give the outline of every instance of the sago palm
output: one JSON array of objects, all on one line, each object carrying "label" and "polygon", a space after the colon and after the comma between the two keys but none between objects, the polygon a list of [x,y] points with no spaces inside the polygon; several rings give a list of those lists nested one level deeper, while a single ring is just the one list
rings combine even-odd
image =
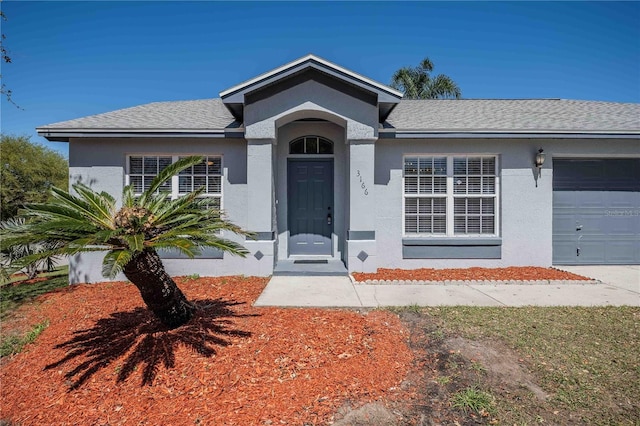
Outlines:
[{"label": "sago palm", "polygon": [[105,192],[98,193],[81,183],[71,185],[77,196],[57,188],[52,188],[53,196],[51,202],[27,205],[20,215],[26,219],[23,225],[2,231],[1,248],[22,244],[39,244],[55,242],[57,247],[51,250],[22,258],[16,266],[26,265],[40,258],[55,255],[71,256],[82,252],[101,251],[106,253],[102,268],[103,277],[114,278],[121,272],[138,288],[147,307],[168,327],[177,327],[189,321],[195,309],[165,270],[157,250],[176,250],[190,257],[197,256],[202,248],[211,247],[236,255],[245,256],[248,252],[240,244],[222,237],[221,232],[230,232],[246,236],[251,235],[222,217],[220,211],[206,208],[206,199],[198,198],[203,188],[171,201],[167,193],[159,190],[162,184],[181,171],[202,161],[202,157],[191,156],[181,159],[160,172],[144,193],[137,198],[131,185],[123,189],[122,207],[118,209],[114,197]]},{"label": "sago palm", "polygon": [[392,77],[392,81],[390,86],[403,92],[405,99],[441,99],[452,98],[459,99],[461,96],[461,91],[457,84],[448,76],[441,74],[434,77],[431,76],[434,66],[429,58],[424,58],[418,67],[404,67],[396,71]]}]

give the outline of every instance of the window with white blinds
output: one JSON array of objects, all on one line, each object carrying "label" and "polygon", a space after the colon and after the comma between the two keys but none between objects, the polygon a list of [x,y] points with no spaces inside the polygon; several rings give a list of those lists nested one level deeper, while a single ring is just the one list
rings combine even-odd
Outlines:
[{"label": "window with white blinds", "polygon": [[[168,180],[160,187],[160,191],[166,191],[173,199],[191,192],[200,188],[205,188],[200,198],[207,198],[209,207],[218,209],[221,207],[222,187],[222,156],[205,156],[201,162],[182,171],[177,175]],[[150,184],[160,171],[183,157],[179,156],[163,156],[129,155],[127,163],[126,185],[133,185],[135,194],[139,195],[149,188]]]},{"label": "window with white blinds", "polygon": [[453,157],[454,203],[454,234],[495,234],[496,188],[496,157]]},{"label": "window with white blinds", "polygon": [[404,188],[404,233],[408,235],[434,235],[447,236],[470,235],[497,235],[498,189],[497,160],[495,156],[408,156],[404,158],[403,182]]},{"label": "window with white blinds", "polygon": [[[161,171],[172,163],[172,156],[130,156],[128,164],[128,184],[132,185],[136,194],[140,194],[148,189],[152,181]],[[171,191],[171,181],[165,181],[160,188],[161,191]]]},{"label": "window with white blinds", "polygon": [[407,157],[404,163],[405,224],[405,233],[411,233],[446,234],[446,179],[447,161],[446,157]]}]

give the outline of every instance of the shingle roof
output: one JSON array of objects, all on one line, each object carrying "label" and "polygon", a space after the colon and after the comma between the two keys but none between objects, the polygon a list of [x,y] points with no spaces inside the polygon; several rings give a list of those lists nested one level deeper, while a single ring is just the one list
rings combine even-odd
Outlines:
[{"label": "shingle roof", "polygon": [[234,123],[234,118],[219,98],[199,100],[156,102],[109,112],[51,124],[39,127],[38,129],[62,129],[69,130],[84,129],[143,130],[147,129],[158,130],[212,130],[228,128]]},{"label": "shingle roof", "polygon": [[391,113],[384,126],[401,130],[417,130],[451,132],[495,131],[500,132],[548,132],[552,131],[563,132],[640,132],[640,104],[551,99],[539,99],[537,100],[402,100]]},{"label": "shingle roof", "polygon": [[[452,132],[484,132],[517,133],[532,132],[617,133],[640,133],[640,104],[548,99],[550,100],[402,100],[391,113],[382,127],[393,131]],[[46,135],[62,132],[101,131],[136,131],[153,130],[157,131],[222,130],[240,126],[219,98],[204,100],[157,102],[38,127],[38,131]]]}]

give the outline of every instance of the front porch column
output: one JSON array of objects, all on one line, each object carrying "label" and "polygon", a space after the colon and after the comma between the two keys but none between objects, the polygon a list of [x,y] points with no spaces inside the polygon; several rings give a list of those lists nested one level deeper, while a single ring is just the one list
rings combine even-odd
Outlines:
[{"label": "front porch column", "polygon": [[263,276],[272,274],[275,260],[274,197],[274,139],[248,139],[247,144],[247,229],[256,233],[256,240],[247,239],[244,246],[251,252],[248,256],[249,273]]},{"label": "front porch column", "polygon": [[375,155],[375,139],[368,139],[364,140],[348,140],[349,158],[349,223],[347,237],[347,267],[350,272],[375,272],[377,268],[377,250],[375,237],[376,221],[376,211],[374,183]]}]

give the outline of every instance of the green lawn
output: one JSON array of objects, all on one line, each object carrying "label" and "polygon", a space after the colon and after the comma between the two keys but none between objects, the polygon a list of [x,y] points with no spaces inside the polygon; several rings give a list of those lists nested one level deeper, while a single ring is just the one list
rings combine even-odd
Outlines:
[{"label": "green lawn", "polygon": [[69,285],[68,278],[68,266],[58,268],[52,272],[40,274],[39,277],[48,278],[45,280],[29,284],[19,284],[25,279],[14,279],[0,287],[0,320],[4,319],[22,304],[31,300],[42,294],[47,293],[58,288],[64,287]]},{"label": "green lawn", "polygon": [[[38,296],[47,293],[56,289],[68,286],[68,267],[66,266],[57,269],[53,272],[41,274],[38,276],[46,279],[32,283],[20,283],[25,280],[14,279],[0,287],[0,321],[5,321],[19,306],[32,300]],[[14,330],[7,330],[5,325],[0,331],[0,357],[11,355],[20,352],[25,345],[34,341],[37,337],[48,325],[48,321],[43,321],[25,332],[21,332]]]},{"label": "green lawn", "polygon": [[546,401],[510,396],[496,398],[497,414],[500,424],[563,424],[567,422],[583,424],[623,424],[640,425],[640,308],[634,307],[555,308],[539,307],[515,308],[490,308],[456,307],[452,308],[431,308],[421,311],[439,322],[445,334],[456,335],[475,340],[499,340],[514,350],[549,397]]}]

